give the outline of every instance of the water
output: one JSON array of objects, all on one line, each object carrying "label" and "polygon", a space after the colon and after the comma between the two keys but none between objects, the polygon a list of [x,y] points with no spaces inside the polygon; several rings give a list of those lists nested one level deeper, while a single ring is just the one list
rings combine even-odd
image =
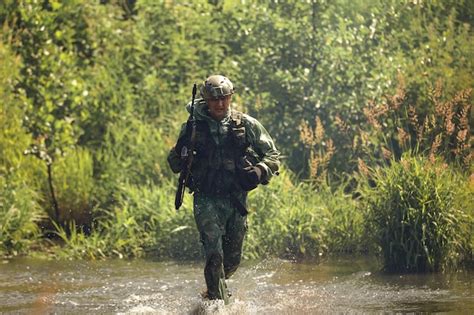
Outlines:
[{"label": "water", "polygon": [[22,258],[0,263],[0,313],[33,313],[37,314],[54,313],[82,314],[86,313],[127,314],[139,313],[158,314],[309,314],[332,313],[418,313],[422,312],[460,314],[474,314],[473,271],[444,275],[438,274],[416,275],[389,275],[378,272],[379,265],[372,258],[356,258],[347,257],[329,259],[320,263],[297,263],[275,259],[243,263],[228,285],[233,293],[232,304],[226,306],[217,302],[202,301],[199,293],[205,289],[201,262],[159,262],[146,260],[70,261],[51,261]]}]

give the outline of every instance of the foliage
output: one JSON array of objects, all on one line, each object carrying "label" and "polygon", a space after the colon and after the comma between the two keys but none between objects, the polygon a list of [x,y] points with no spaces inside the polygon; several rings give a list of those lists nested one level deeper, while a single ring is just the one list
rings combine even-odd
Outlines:
[{"label": "foliage", "polygon": [[178,211],[174,210],[173,199],[169,196],[174,196],[175,186],[173,182],[167,182],[160,187],[148,186],[143,186],[125,185],[121,192],[122,204],[128,205],[135,218],[145,233],[149,234],[148,243],[141,241],[145,250],[161,257],[184,258],[198,258],[200,253],[199,236],[195,227],[191,202],[191,197],[186,197],[183,207]]},{"label": "foliage", "polygon": [[21,111],[18,98],[12,93],[13,87],[19,75],[19,69],[22,61],[12,53],[8,46],[0,42],[0,58],[2,62],[0,66],[0,123],[1,127],[0,132],[0,255],[17,255],[27,253],[33,245],[37,243],[39,232],[38,222],[44,214],[39,206],[38,182],[34,182],[34,175],[40,166],[38,162],[25,158],[23,154],[24,149],[28,146],[31,140],[21,127]]},{"label": "foliage", "polygon": [[167,168],[166,155],[172,145],[170,141],[166,139],[161,122],[154,123],[141,121],[135,117],[131,116],[123,120],[118,121],[108,126],[101,148],[96,150],[94,156],[94,170],[95,184],[94,203],[103,208],[107,208],[111,205],[116,204],[117,198],[124,185],[137,185],[141,187],[147,187],[151,185],[157,185],[162,186],[171,175],[171,171]]},{"label": "foliage", "polygon": [[403,78],[399,76],[399,86],[396,93],[392,96],[386,96],[381,104],[371,103],[363,110],[368,122],[366,126],[353,135],[353,147],[358,147],[361,152],[360,156],[372,163],[377,161],[390,160],[393,156],[397,161],[405,151],[426,156],[433,161],[438,157],[444,158],[444,160],[464,171],[469,170],[471,164],[472,154],[470,148],[470,130],[469,121],[472,105],[471,98],[472,88],[457,92],[452,98],[444,94],[441,81],[437,82],[436,86],[430,90],[430,98],[425,102],[424,111],[417,110],[410,102],[404,84]]},{"label": "foliage", "polygon": [[180,212],[176,212],[172,206],[172,200],[168,197],[174,193],[174,185],[169,183],[158,188],[147,185],[122,184],[116,195],[119,204],[112,211],[103,209],[97,219],[90,235],[86,235],[83,231],[78,231],[72,223],[70,227],[70,232],[56,225],[57,233],[66,244],[61,248],[57,249],[56,254],[61,257],[68,257],[98,259],[111,256],[124,257],[138,257],[152,254],[161,257],[197,259],[200,255],[199,237],[195,227],[193,216],[188,198]]},{"label": "foliage", "polygon": [[127,257],[139,257],[143,255],[143,247],[149,239],[143,228],[131,212],[131,209],[124,206],[110,211],[106,212],[103,219],[98,222],[97,226],[93,226],[92,232],[89,236],[83,231],[77,229],[74,222],[70,222],[68,231],[58,225],[55,225],[57,235],[64,241],[63,248],[58,249],[56,252],[59,257],[68,257],[94,259],[98,259],[115,256],[120,258]]},{"label": "foliage", "polygon": [[32,245],[36,244],[40,235],[40,230],[37,224],[42,217],[42,213],[38,203],[38,195],[24,183],[13,182],[10,178],[1,176],[0,179],[0,254],[5,255],[17,255],[27,253]]},{"label": "foliage", "polygon": [[[57,191],[57,199],[60,212],[59,222],[67,222],[74,221],[79,225],[85,225],[90,224],[93,206],[92,197],[94,185],[93,176],[93,164],[92,157],[87,149],[78,148],[77,150],[71,151],[66,155],[57,159],[53,169],[55,190]],[[47,197],[47,183],[43,182],[43,192]],[[49,207],[45,206],[46,210]]]},{"label": "foliage", "polygon": [[363,188],[364,207],[367,207],[369,213],[368,218],[369,230],[373,232],[376,240],[382,250],[385,268],[391,271],[436,271],[454,268],[468,256],[472,250],[471,238],[474,209],[472,205],[473,194],[465,189],[465,183],[463,177],[453,172],[444,165],[437,163],[433,164],[426,159],[415,157],[406,156],[399,162],[394,162],[388,167],[375,169],[371,174],[374,187],[367,185]]},{"label": "foliage", "polygon": [[327,208],[320,202],[319,195],[315,194],[310,186],[304,184],[294,185],[285,171],[278,178],[274,178],[270,186],[260,189],[250,195],[249,206],[250,215],[249,220],[249,230],[245,245],[244,254],[252,259],[268,254],[290,258],[316,257],[327,251],[326,229],[330,214]]},{"label": "foliage", "polygon": [[259,188],[255,193],[251,193],[249,203],[251,214],[249,218],[249,232],[246,240],[244,253],[246,257],[255,258],[270,254],[293,259],[316,258],[329,252],[354,252],[368,248],[363,239],[362,213],[357,211],[356,202],[341,188],[333,192],[326,182],[319,183],[316,189],[312,183],[304,183],[294,184],[295,180],[288,171],[283,171],[279,177],[273,179],[271,185]]},{"label": "foliage", "polygon": [[[473,67],[472,32],[474,7],[471,1],[364,1],[360,0],[268,1],[105,1],[93,2],[44,0],[8,0],[0,2],[0,97],[1,101],[0,164],[2,211],[12,217],[9,209],[18,209],[16,219],[1,228],[18,228],[23,242],[16,250],[26,252],[37,234],[33,227],[40,213],[52,214],[52,201],[47,192],[52,181],[62,219],[76,221],[55,228],[65,245],[56,252],[62,256],[98,258],[111,256],[128,257],[147,255],[196,258],[200,250],[189,198],[185,198],[184,210],[176,213],[172,204],[175,177],[168,168],[165,159],[187,115],[183,105],[189,101],[192,83],[201,81],[212,72],[230,76],[236,87],[233,105],[259,119],[274,137],[285,158],[284,172],[268,186],[251,193],[249,230],[245,253],[246,257],[261,257],[268,254],[294,258],[319,257],[320,253],[365,251],[373,246],[363,229],[368,213],[358,207],[361,202],[380,196],[361,197],[353,189],[362,183],[353,173],[370,173],[370,167],[395,167],[405,152],[425,156],[433,162],[441,157],[452,167],[472,172],[471,145]],[[41,160],[24,157],[25,149]],[[87,224],[91,229],[80,229],[78,224]]]},{"label": "foliage", "polygon": [[48,163],[52,163],[56,156],[75,143],[81,131],[78,124],[73,124],[84,109],[82,105],[83,98],[87,96],[87,91],[83,89],[84,82],[77,74],[82,63],[75,55],[84,53],[80,46],[85,35],[81,32],[85,25],[80,15],[81,9],[74,1],[63,4],[56,2],[37,4],[31,1],[20,1],[8,17],[7,22],[15,39],[11,45],[22,58],[23,64],[21,71],[22,75],[16,87],[16,92],[21,97],[25,107],[23,123],[35,141],[30,152]]},{"label": "foliage", "polygon": [[[441,2],[427,4],[423,2],[371,1],[370,5],[361,1],[314,1],[308,2],[288,1],[283,4],[271,2],[265,4],[255,3],[240,6],[227,15],[228,22],[223,25],[225,33],[236,34],[227,39],[227,44],[239,53],[234,58],[239,65],[236,82],[242,82],[243,102],[250,112],[263,120],[288,156],[288,163],[293,170],[310,172],[305,163],[310,157],[311,151],[304,148],[299,140],[299,131],[292,126],[302,121],[311,128],[315,128],[315,117],[319,117],[336,152],[330,167],[331,172],[352,172],[357,165],[358,151],[352,152],[350,138],[341,135],[337,120],[343,121],[350,131],[356,131],[367,123],[361,111],[370,100],[378,102],[383,95],[395,91],[397,72],[405,74],[410,104],[422,111],[427,97],[425,93],[438,78],[444,79],[448,95],[472,86],[472,51],[469,44],[472,40],[471,24],[457,22],[456,18],[464,2],[446,4]],[[329,143],[321,143],[324,150],[329,150]]]}]

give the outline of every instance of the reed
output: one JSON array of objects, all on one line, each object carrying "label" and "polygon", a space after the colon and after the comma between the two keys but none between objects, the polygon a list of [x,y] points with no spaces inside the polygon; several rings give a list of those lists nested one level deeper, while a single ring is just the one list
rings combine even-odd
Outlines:
[{"label": "reed", "polygon": [[[309,171],[309,180],[316,184],[327,180],[329,164],[336,151],[333,140],[326,135],[324,126],[319,116],[315,116],[314,127],[313,127],[307,122],[303,120],[300,125],[300,139],[305,146],[308,151],[309,149],[309,159],[308,163]],[[342,120],[339,118],[338,123],[343,124]]]},{"label": "reed", "polygon": [[367,228],[371,232],[382,251],[385,269],[389,271],[442,271],[456,268],[467,258],[472,250],[472,244],[471,240],[474,209],[472,203],[474,194],[466,188],[465,178],[438,161],[434,164],[425,158],[405,155],[400,162],[393,162],[389,167],[377,168],[372,172],[371,177],[374,185],[365,185],[362,190],[363,200],[362,207],[368,209]]},{"label": "reed", "polygon": [[371,159],[374,165],[381,161],[390,161],[392,154],[397,161],[406,152],[429,157],[432,162],[437,158],[442,158],[447,162],[458,167],[463,170],[470,170],[472,156],[470,148],[470,134],[469,121],[472,105],[472,89],[466,89],[459,91],[453,95],[445,95],[442,82],[438,80],[429,92],[429,97],[418,102],[417,106],[412,105],[413,100],[408,96],[403,77],[399,74],[397,91],[394,95],[385,97],[381,103],[370,102],[363,110],[365,116],[368,123],[360,132],[360,137],[364,138],[363,133],[369,136],[371,143],[375,144],[375,148],[363,144],[366,158]]}]

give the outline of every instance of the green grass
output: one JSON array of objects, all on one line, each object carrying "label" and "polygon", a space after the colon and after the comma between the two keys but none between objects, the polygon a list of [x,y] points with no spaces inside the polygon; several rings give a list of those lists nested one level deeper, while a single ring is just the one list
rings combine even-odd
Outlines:
[{"label": "green grass", "polygon": [[249,230],[244,253],[246,257],[253,258],[264,257],[268,255],[300,259],[316,258],[331,252],[351,252],[358,251],[363,246],[362,235],[363,231],[361,223],[362,219],[361,213],[356,211],[356,204],[350,195],[345,194],[342,186],[333,191],[328,184],[322,183],[316,187],[312,183],[297,182],[290,171],[283,170],[280,176],[273,179],[272,183],[267,186],[260,187],[254,192],[250,194],[249,208],[251,213],[249,217]]},{"label": "green grass", "polygon": [[363,190],[364,204],[368,210],[368,228],[373,234],[376,242],[380,247],[383,255],[385,269],[391,271],[412,271],[416,272],[431,271],[442,271],[456,268],[461,263],[467,259],[472,249],[471,239],[473,222],[473,194],[466,185],[466,179],[441,163],[433,164],[425,159],[417,157],[405,157],[399,162],[394,162],[391,166],[377,169],[373,172],[374,187],[366,186]]},{"label": "green grass", "polygon": [[[245,241],[244,258],[260,258],[268,255],[296,259],[317,258],[329,252],[355,252],[358,248],[362,233],[361,216],[355,212],[355,202],[340,190],[332,192],[327,185],[316,190],[310,183],[293,184],[288,171],[282,171],[281,175],[275,178],[270,185],[261,187],[250,195],[249,206],[249,230]],[[113,211],[105,210],[101,211],[102,215],[98,217],[91,235],[87,236],[72,227],[69,235],[64,229],[58,228],[58,233],[64,241],[65,245],[57,250],[59,256],[69,257],[98,258],[109,256],[127,257],[154,256],[164,258],[187,259],[201,258],[202,252],[192,210],[192,196],[186,194],[183,207],[178,211],[174,210],[173,202],[175,189],[174,182],[167,182],[161,186],[124,184],[116,194],[118,203]]]},{"label": "green grass", "polygon": [[40,230],[37,224],[42,217],[43,213],[38,204],[38,195],[30,188],[24,184],[12,181],[5,177],[0,177],[0,256],[18,255],[28,253],[32,245],[38,242],[40,235]]}]

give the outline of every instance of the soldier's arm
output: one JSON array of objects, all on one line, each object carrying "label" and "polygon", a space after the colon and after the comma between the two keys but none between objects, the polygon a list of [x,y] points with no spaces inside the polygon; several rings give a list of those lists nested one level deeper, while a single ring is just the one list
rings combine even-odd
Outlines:
[{"label": "soldier's arm", "polygon": [[261,157],[261,161],[256,165],[262,167],[266,173],[266,181],[270,180],[273,175],[278,171],[280,164],[279,158],[280,154],[275,145],[273,140],[267,131],[260,122],[251,116],[245,115],[246,121],[248,122],[247,127],[247,134],[248,140],[250,144],[257,154]]},{"label": "soldier's arm", "polygon": [[[167,160],[171,169],[174,173],[178,173],[181,171],[182,167],[182,163],[180,155],[180,152],[177,152],[176,148],[177,144],[171,148],[171,149],[168,155]],[[186,133],[186,123],[184,123],[181,128],[177,143],[179,143],[181,138],[182,140]]]}]

